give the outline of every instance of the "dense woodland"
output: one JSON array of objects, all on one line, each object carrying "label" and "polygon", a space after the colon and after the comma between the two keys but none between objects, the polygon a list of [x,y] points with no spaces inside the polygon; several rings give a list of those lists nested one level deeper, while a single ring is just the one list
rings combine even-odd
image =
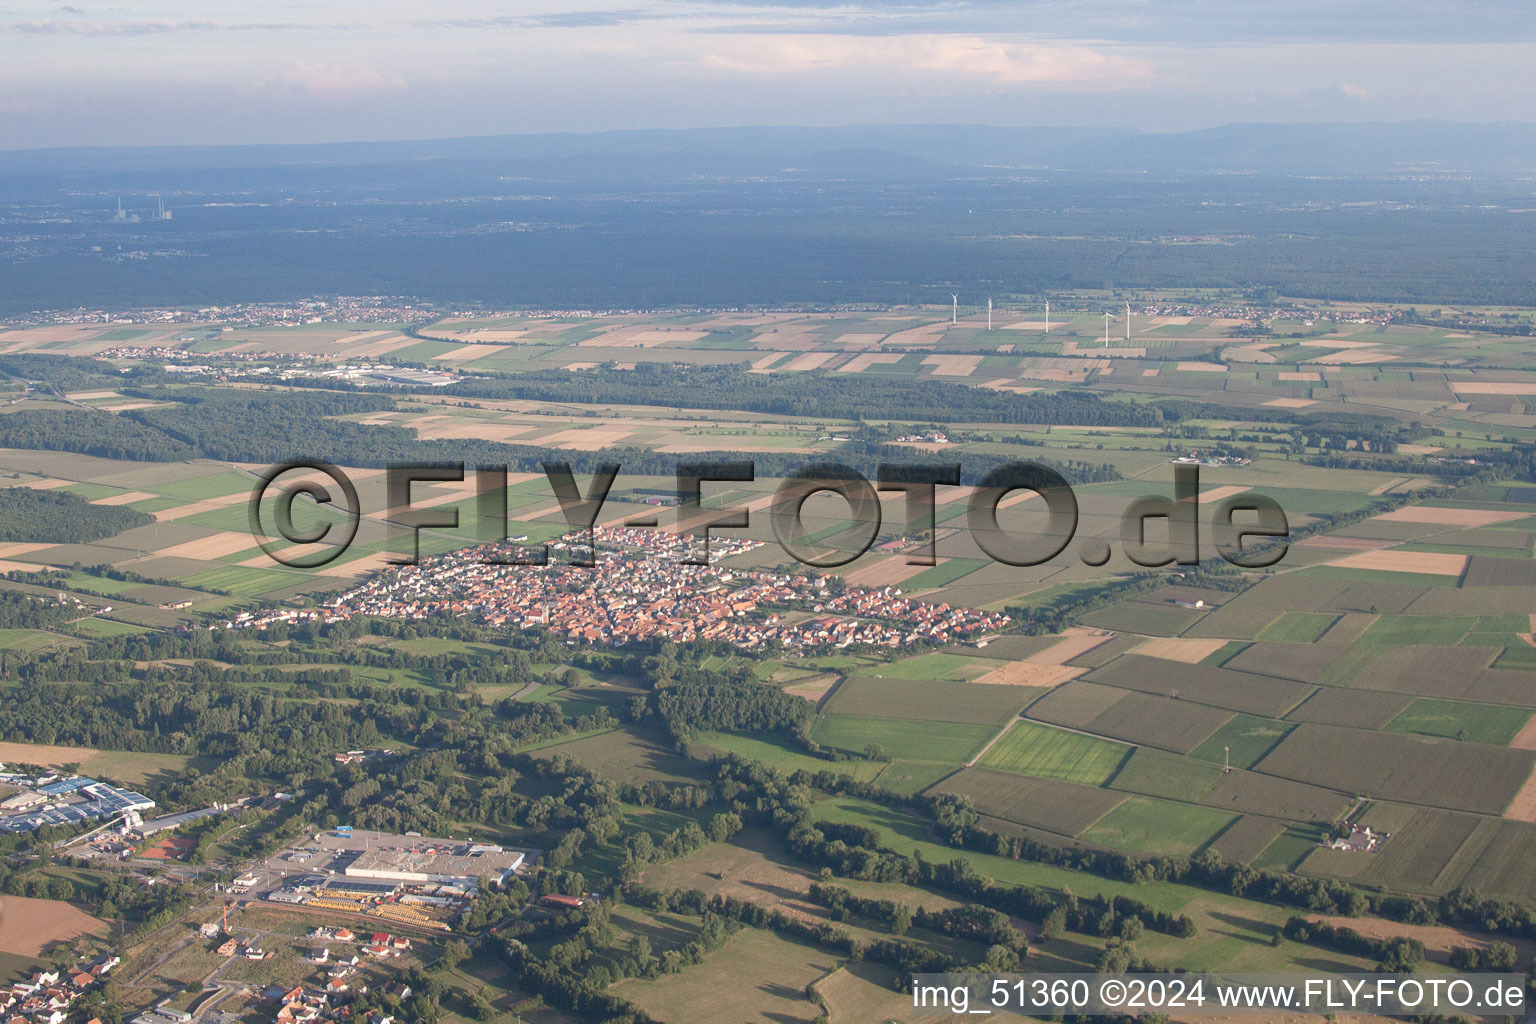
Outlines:
[{"label": "dense woodland", "polygon": [[0,542],[88,543],[154,522],[153,516],[128,507],[92,504],[80,496],[69,492],[18,487],[0,488]]}]

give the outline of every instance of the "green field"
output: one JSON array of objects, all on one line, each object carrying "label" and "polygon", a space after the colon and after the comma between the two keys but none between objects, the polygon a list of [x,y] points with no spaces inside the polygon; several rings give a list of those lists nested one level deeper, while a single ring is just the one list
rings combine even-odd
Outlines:
[{"label": "green field", "polygon": [[951,794],[967,798],[978,812],[1004,822],[1027,826],[1070,837],[1078,835],[1126,799],[1125,795],[1094,787],[978,767],[965,769],[935,785],[929,794]]},{"label": "green field", "polygon": [[1197,802],[1221,780],[1221,769],[1213,765],[1142,746],[1136,749],[1109,783],[1112,788],[1128,792],[1191,802]]},{"label": "green field", "polygon": [[1286,723],[1240,714],[1224,726],[1191,753],[1193,757],[1219,764],[1225,763],[1230,749],[1230,765],[1239,768],[1250,768],[1276,746],[1292,727]]},{"label": "green field", "polygon": [[1266,642],[1314,643],[1340,618],[1333,613],[1287,611],[1260,632],[1257,639]]},{"label": "green field", "polygon": [[842,682],[825,705],[826,712],[842,715],[964,722],[1000,725],[1020,712],[1032,694],[1020,687],[983,685],[942,680],[923,680],[899,678],[877,678],[872,675],[852,675]]},{"label": "green field", "polygon": [[1424,698],[1415,701],[1385,727],[1390,731],[1442,737],[1501,746],[1507,746],[1531,718],[1533,710],[1517,708]]},{"label": "green field", "polygon": [[983,757],[981,764],[988,767],[1045,778],[1096,786],[1102,785],[1112,777],[1132,751],[1128,746],[1027,721],[1018,721]]},{"label": "green field", "polygon": [[1083,841],[1118,849],[1163,856],[1184,856],[1196,852],[1236,820],[1236,815],[1208,808],[1132,796],[1079,836]]},{"label": "green field", "polygon": [[67,640],[64,636],[41,630],[0,628],[0,649],[30,653],[44,649]]},{"label": "green field", "polygon": [[812,730],[811,737],[823,746],[860,755],[872,744],[878,744],[887,756],[904,759],[955,764],[963,763],[976,753],[998,731],[996,726],[967,723],[890,719],[840,715],[824,715],[819,718]]},{"label": "green field", "polygon": [[293,584],[298,578],[282,572],[235,566],[213,569],[183,578],[180,582],[190,587],[227,592],[237,596],[258,596]]},{"label": "green field", "polygon": [[1455,646],[1477,626],[1478,617],[1455,616],[1382,615],[1360,635],[1356,643],[1394,646],[1411,644]]}]

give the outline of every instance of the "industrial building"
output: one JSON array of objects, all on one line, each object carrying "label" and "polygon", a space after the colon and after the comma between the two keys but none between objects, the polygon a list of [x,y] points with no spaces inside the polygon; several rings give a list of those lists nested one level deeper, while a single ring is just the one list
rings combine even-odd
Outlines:
[{"label": "industrial building", "polygon": [[504,849],[498,845],[456,842],[445,840],[419,839],[398,845],[371,845],[356,856],[342,871],[348,877],[420,884],[436,883],[470,888],[476,886],[480,878],[487,877],[498,883],[514,873],[524,860],[524,853]]},{"label": "industrial building", "polygon": [[31,831],[43,826],[72,825],[149,809],[155,807],[155,802],[144,795],[85,777],[76,776],[41,786],[13,797],[7,810],[19,810],[23,812],[0,815],[0,833],[17,833]]}]

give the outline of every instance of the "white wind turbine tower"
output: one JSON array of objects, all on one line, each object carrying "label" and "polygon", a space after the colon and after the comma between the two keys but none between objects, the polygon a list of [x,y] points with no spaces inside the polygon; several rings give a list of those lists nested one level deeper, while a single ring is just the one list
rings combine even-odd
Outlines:
[{"label": "white wind turbine tower", "polygon": [[988,332],[992,330],[992,323],[993,301],[990,297],[988,301],[987,328]]},{"label": "white wind turbine tower", "polygon": [[1107,348],[1109,344],[1109,328],[1113,318],[1113,314],[1106,312],[1104,315],[1105,326],[1104,345]]},{"label": "white wind turbine tower", "polygon": [[958,294],[952,294],[952,325],[957,324],[958,308]]},{"label": "white wind turbine tower", "polygon": [[1048,335],[1050,328],[1050,304],[1048,298],[1045,301],[1045,328],[1044,333]]},{"label": "white wind turbine tower", "polygon": [[1128,343],[1131,338],[1131,309],[1130,304],[1127,300],[1126,307],[1126,317],[1125,338]]}]

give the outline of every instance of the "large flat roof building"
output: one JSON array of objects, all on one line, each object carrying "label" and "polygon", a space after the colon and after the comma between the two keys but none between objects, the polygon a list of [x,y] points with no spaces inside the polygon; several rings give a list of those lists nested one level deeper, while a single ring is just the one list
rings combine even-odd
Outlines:
[{"label": "large flat roof building", "polygon": [[482,876],[499,883],[514,872],[524,861],[523,853],[488,844],[476,844],[422,838],[407,845],[371,845],[360,853],[342,871],[348,877],[423,884],[431,883],[474,886]]}]

